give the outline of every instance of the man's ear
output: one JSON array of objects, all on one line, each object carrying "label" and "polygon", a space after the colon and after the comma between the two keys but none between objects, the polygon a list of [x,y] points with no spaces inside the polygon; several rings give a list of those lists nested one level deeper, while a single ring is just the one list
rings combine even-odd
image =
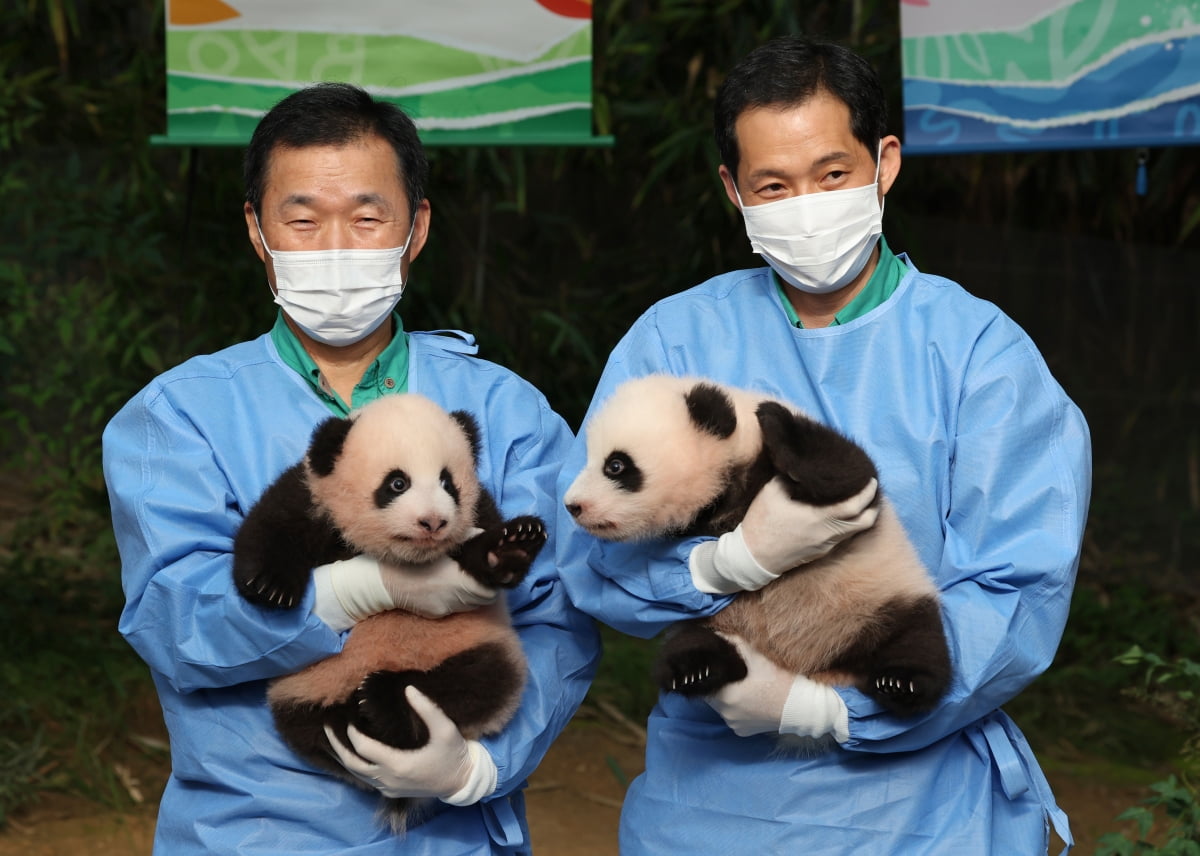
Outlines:
[{"label": "man's ear", "polygon": [[418,204],[414,217],[413,231],[406,257],[410,263],[415,259],[423,248],[427,240],[431,221],[431,205],[427,197]]},{"label": "man's ear", "polygon": [[736,182],[734,177],[724,164],[720,164],[718,171],[719,175],[724,185],[727,197],[734,206],[740,210],[741,206],[738,200],[736,189]]},{"label": "man's ear", "polygon": [[244,215],[247,227],[249,239],[257,254],[261,261],[265,263],[267,259],[255,214],[252,204],[248,201],[244,203]]},{"label": "man's ear", "polygon": [[897,136],[889,135],[882,138],[880,142],[879,185],[880,194],[885,196],[891,189],[898,175],[901,165],[901,145]]}]

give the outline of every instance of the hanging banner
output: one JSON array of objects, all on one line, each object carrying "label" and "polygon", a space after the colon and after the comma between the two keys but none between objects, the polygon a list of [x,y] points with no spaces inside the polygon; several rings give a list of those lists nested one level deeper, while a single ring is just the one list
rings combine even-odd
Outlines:
[{"label": "hanging banner", "polygon": [[1187,145],[1200,144],[1200,0],[901,0],[901,18],[905,150],[913,153]]},{"label": "hanging banner", "polygon": [[350,82],[402,107],[415,121],[426,144],[602,144],[610,140],[592,135],[592,87],[591,74],[592,0],[225,0],[166,0],[167,133],[155,142],[191,145],[245,144],[264,111],[294,90],[319,81]]}]

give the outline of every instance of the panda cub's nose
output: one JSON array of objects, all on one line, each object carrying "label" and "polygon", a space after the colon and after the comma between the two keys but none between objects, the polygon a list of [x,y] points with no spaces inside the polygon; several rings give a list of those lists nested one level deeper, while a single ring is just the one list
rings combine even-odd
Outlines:
[{"label": "panda cub's nose", "polygon": [[435,534],[446,527],[448,521],[442,517],[423,517],[418,520],[420,527],[432,534]]},{"label": "panda cub's nose", "polygon": [[578,518],[578,517],[582,511],[582,506],[577,503],[566,503],[565,506],[573,518]]}]

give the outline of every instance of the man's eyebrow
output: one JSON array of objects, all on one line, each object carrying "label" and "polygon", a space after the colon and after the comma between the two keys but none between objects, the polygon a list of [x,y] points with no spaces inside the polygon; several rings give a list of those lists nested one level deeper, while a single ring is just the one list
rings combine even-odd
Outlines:
[{"label": "man's eyebrow", "polygon": [[[301,206],[308,207],[313,205],[314,197],[308,194],[295,193],[287,196],[280,202],[280,207],[295,206]],[[359,205],[373,205],[388,206],[388,201],[382,194],[371,192],[358,194],[354,198],[355,203]]]},{"label": "man's eyebrow", "polygon": [[[746,179],[753,181],[759,181],[770,178],[779,178],[787,181],[793,171],[781,169],[771,166],[761,168],[750,173]],[[839,150],[826,153],[814,160],[809,168],[818,168],[829,163],[851,159],[851,153]]]},{"label": "man's eyebrow", "polygon": [[826,154],[817,159],[813,162],[813,166],[821,166],[831,162],[850,159],[852,156],[849,152],[841,151],[834,151]]},{"label": "man's eyebrow", "polygon": [[359,194],[355,197],[355,201],[360,205],[376,205],[387,206],[388,202],[381,194],[372,192],[368,193]]},{"label": "man's eyebrow", "polygon": [[281,201],[280,207],[297,206],[310,206],[312,202],[312,197],[304,194],[290,194]]},{"label": "man's eyebrow", "polygon": [[746,177],[750,181],[758,181],[769,178],[780,178],[787,179],[788,173],[782,170],[772,167],[765,167],[753,171]]}]

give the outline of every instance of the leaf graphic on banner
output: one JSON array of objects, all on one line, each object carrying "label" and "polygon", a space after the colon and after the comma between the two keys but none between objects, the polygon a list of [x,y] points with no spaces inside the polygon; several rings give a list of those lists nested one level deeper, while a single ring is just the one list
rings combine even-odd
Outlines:
[{"label": "leaf graphic on banner", "polygon": [[[1071,7],[1064,8],[1050,18],[1049,58],[1052,80],[1067,79],[1091,58],[1092,53],[1107,33],[1114,17],[1117,0],[1107,0],[1087,18],[1079,15],[1073,16],[1076,22],[1086,20],[1090,21],[1086,34],[1080,37],[1083,26],[1077,23],[1069,28],[1067,19],[1071,16]],[[1072,47],[1069,52],[1064,49],[1068,41]]]},{"label": "leaf graphic on banner", "polygon": [[535,0],[544,8],[554,13],[565,17],[580,18],[590,18],[592,13],[592,0]]},{"label": "leaf graphic on banner", "polygon": [[169,24],[183,26],[199,25],[232,19],[240,16],[239,12],[220,0],[172,0],[169,4]]}]

